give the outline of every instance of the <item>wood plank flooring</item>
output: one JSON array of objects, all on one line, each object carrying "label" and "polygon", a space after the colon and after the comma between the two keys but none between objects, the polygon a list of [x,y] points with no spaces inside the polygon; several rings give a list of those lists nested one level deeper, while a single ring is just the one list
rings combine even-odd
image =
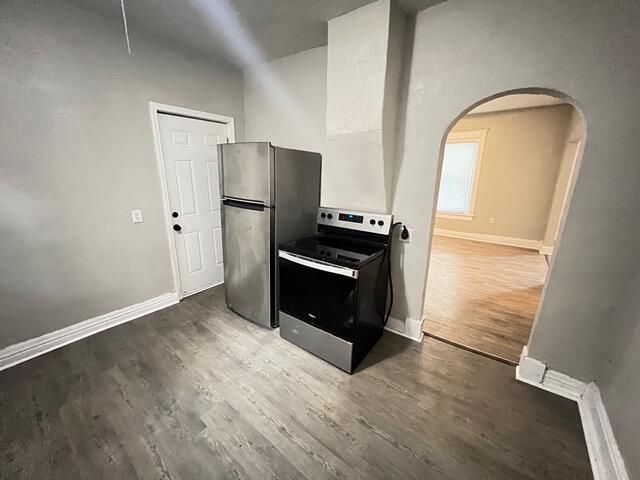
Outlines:
[{"label": "wood plank flooring", "polygon": [[352,377],[280,338],[277,331],[264,330],[232,314],[224,306],[221,286],[186,299],[177,305],[75,343],[0,373],[0,479],[211,479],[324,478],[455,479],[591,479],[587,453],[575,403],[514,381],[514,368],[427,338],[421,345],[388,332]]},{"label": "wood plank flooring", "polygon": [[423,330],[427,334],[504,359],[515,365],[518,361],[522,348],[528,341],[548,267],[543,255],[531,250],[439,236],[434,236],[426,291]]}]

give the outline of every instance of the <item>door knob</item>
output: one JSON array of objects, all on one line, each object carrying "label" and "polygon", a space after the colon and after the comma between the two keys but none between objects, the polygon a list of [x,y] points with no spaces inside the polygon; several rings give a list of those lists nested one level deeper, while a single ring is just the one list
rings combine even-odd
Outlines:
[{"label": "door knob", "polygon": [[179,216],[178,212],[174,211],[173,213],[172,211],[172,216],[173,218],[177,218]]},{"label": "door knob", "polygon": [[179,224],[175,224],[174,226],[173,224],[173,228],[176,232],[180,232],[182,229],[180,225]]}]

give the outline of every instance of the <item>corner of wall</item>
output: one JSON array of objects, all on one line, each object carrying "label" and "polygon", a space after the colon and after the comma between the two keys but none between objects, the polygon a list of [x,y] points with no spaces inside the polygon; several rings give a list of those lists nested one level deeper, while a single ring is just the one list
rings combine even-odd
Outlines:
[{"label": "corner of wall", "polygon": [[545,364],[528,356],[528,346],[524,346],[520,360],[520,364],[516,367],[516,379],[522,382],[577,402],[592,469],[595,480],[629,480],[628,470],[619,448],[605,404],[602,399],[600,390],[594,382],[582,382],[560,372],[549,370]]}]

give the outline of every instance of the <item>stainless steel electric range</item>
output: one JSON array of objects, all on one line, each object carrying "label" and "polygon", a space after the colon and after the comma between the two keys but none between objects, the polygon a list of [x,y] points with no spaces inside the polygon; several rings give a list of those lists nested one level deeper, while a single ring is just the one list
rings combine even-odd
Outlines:
[{"label": "stainless steel electric range", "polygon": [[388,262],[387,253],[392,217],[388,215],[323,208],[318,209],[318,234],[300,239],[279,247],[279,310],[280,332],[282,337],[340,368],[351,373],[376,343],[383,333],[387,299]]}]

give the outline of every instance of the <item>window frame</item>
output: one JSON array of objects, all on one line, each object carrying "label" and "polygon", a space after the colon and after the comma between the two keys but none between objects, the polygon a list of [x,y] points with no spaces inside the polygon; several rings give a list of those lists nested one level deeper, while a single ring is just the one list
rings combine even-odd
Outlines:
[{"label": "window frame", "polygon": [[[475,216],[475,209],[477,197],[477,193],[486,137],[488,129],[481,129],[477,130],[471,130],[450,132],[447,137],[445,144],[456,143],[467,143],[474,142],[477,144],[476,153],[473,170],[473,174],[468,211],[463,213],[438,211],[436,206],[436,218],[471,221]],[[444,162],[444,147],[442,161]],[[443,181],[440,175],[439,182]],[[439,197],[439,187],[438,189],[438,197]],[[436,198],[436,202],[438,202],[438,198]]]}]

